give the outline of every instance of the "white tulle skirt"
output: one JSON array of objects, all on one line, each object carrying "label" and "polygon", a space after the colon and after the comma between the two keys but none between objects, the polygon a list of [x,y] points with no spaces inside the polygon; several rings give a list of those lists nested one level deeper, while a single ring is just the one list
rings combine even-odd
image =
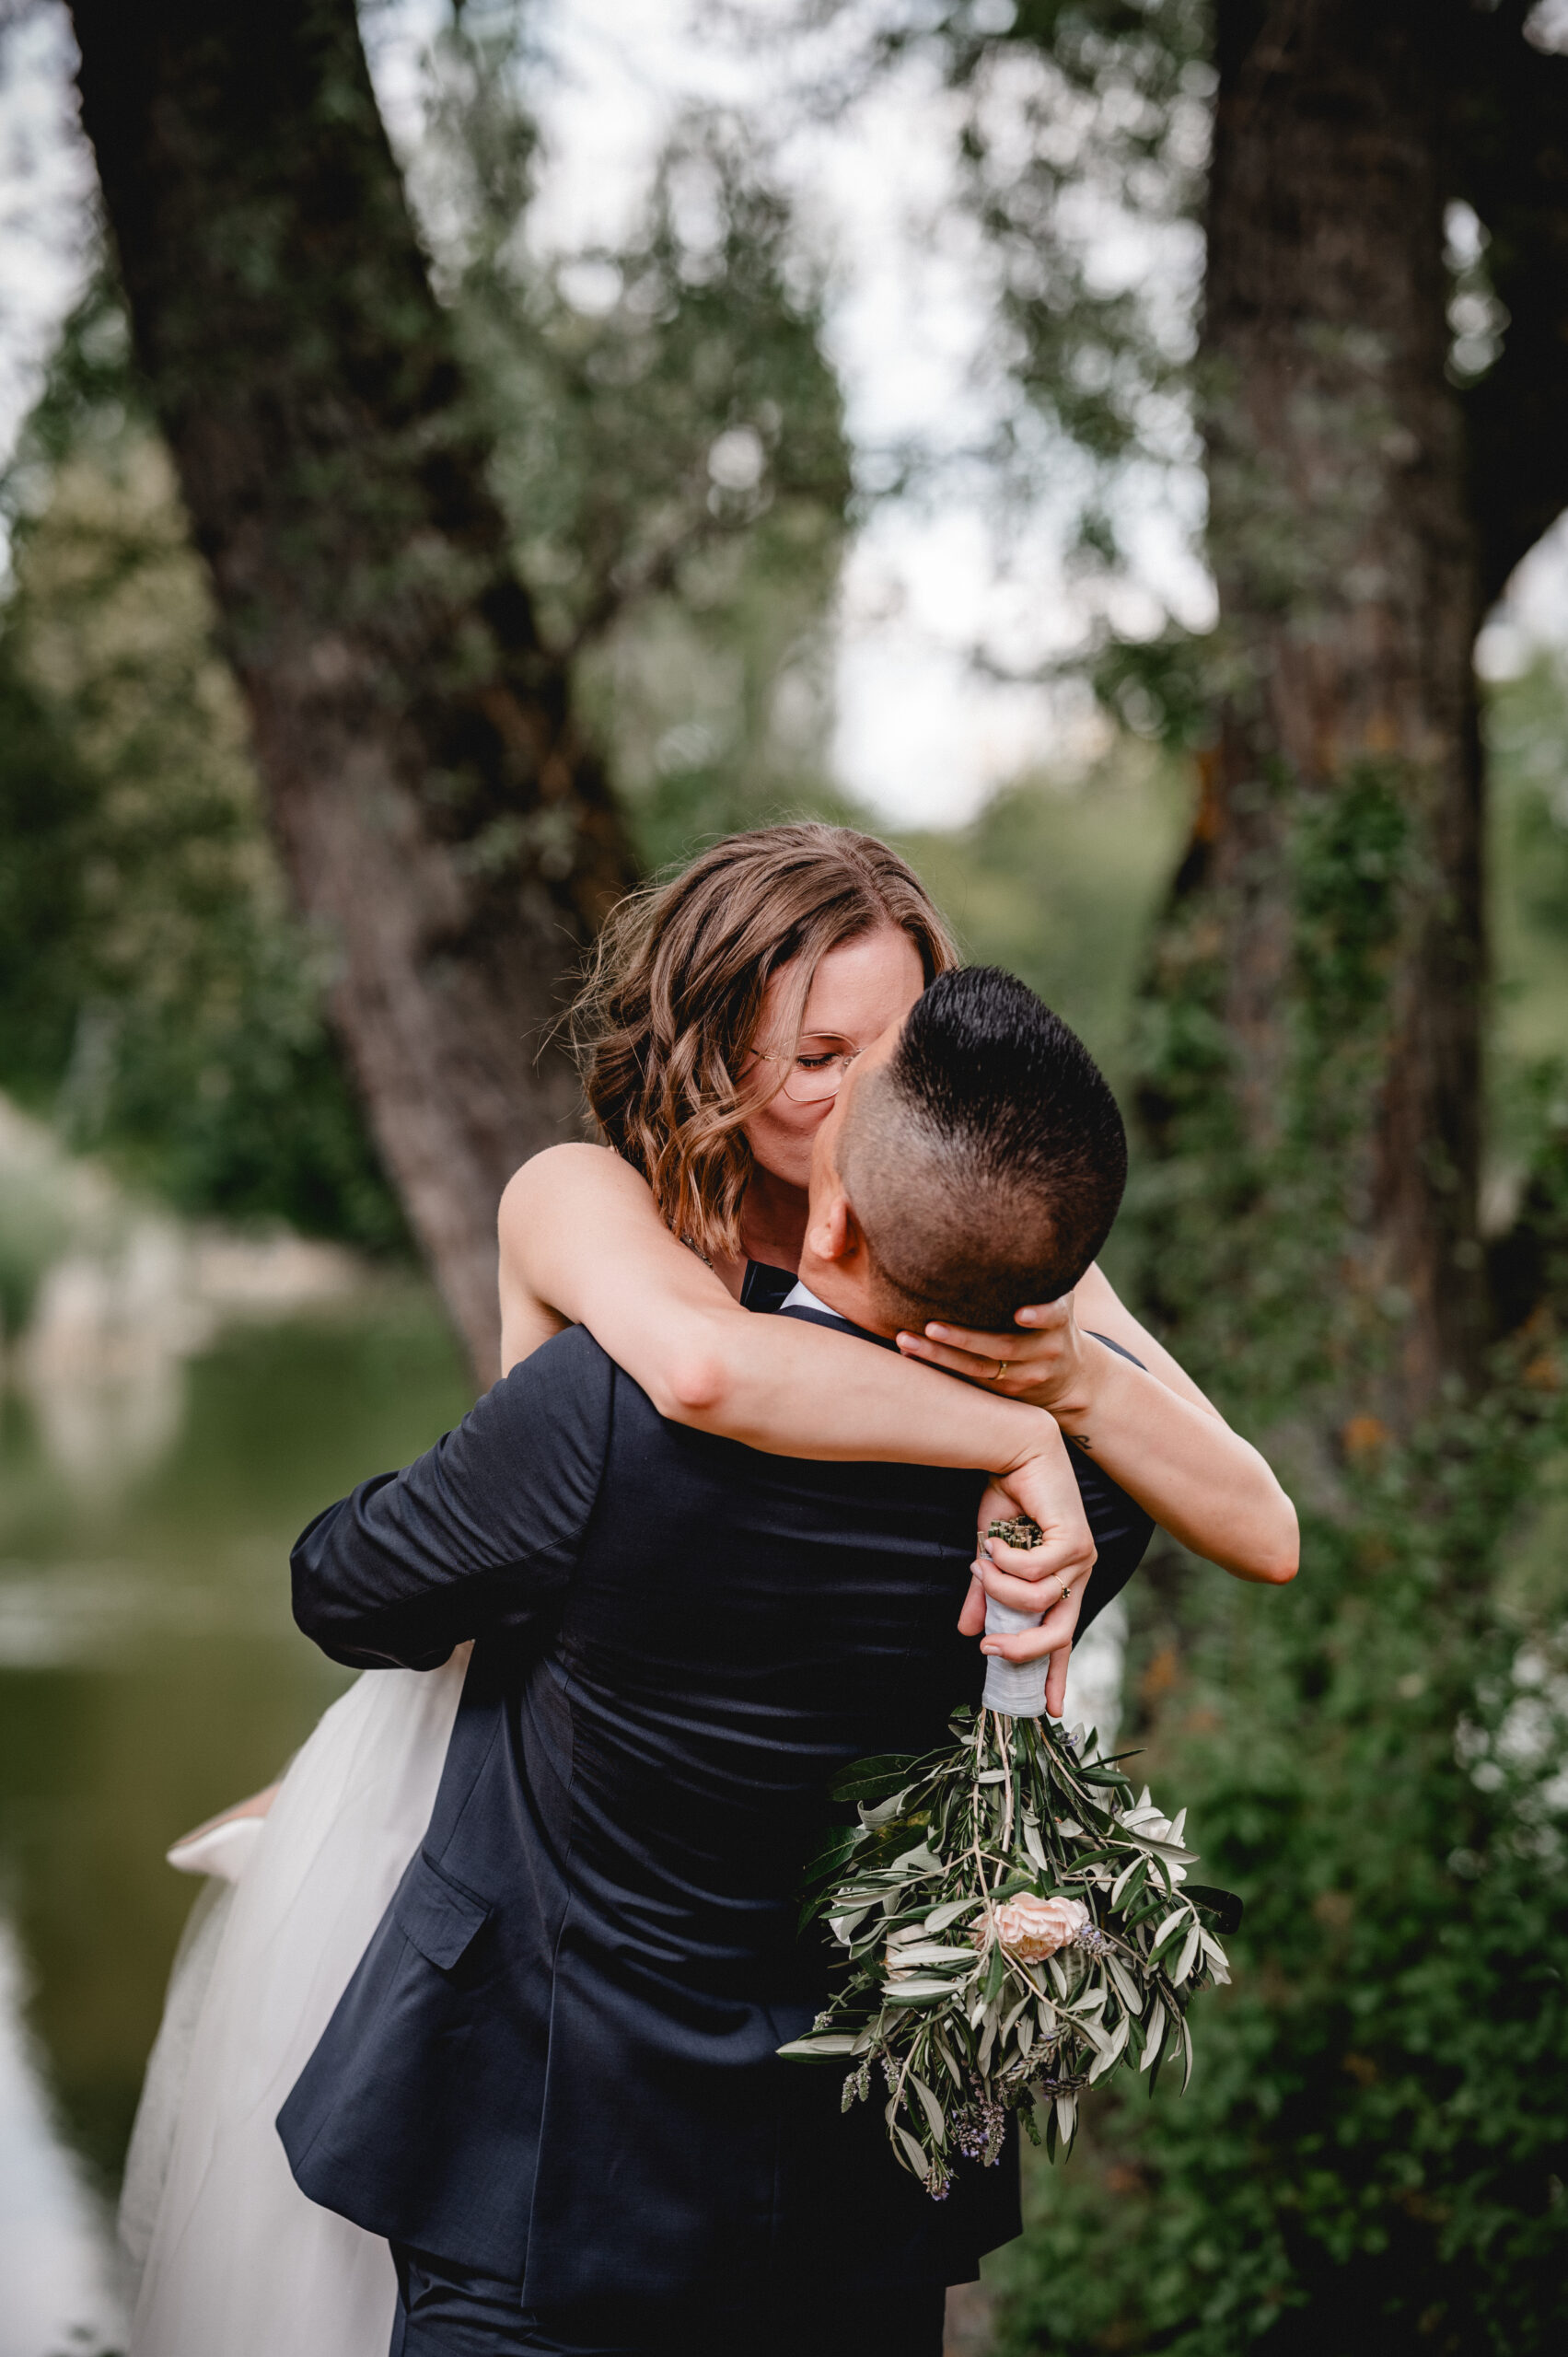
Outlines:
[{"label": "white tulle skirt", "polygon": [[199,1898],[173,1971],[163,2024],[152,2054],[127,2165],[121,2232],[140,2275],[130,2357],[386,2357],[396,2291],[388,2246],[303,2198],[292,2179],[273,2121],[322,2032],[429,1821],[468,1664],[466,1645],[437,1672],[368,1672],[329,1710],[289,1769],[235,1884],[211,1882]]}]

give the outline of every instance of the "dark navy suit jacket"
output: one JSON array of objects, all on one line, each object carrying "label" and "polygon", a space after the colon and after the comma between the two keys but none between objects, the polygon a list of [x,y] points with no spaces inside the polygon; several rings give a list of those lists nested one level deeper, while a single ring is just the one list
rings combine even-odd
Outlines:
[{"label": "dark navy suit jacket", "polygon": [[[990,2172],[965,2165],[941,2205],[893,2164],[877,2101],[841,2115],[838,2073],[776,2059],[776,2048],[808,2026],[827,1988],[825,1947],[796,1936],[796,1890],[841,1765],[871,1751],[924,1751],[944,1740],[949,1711],[978,1694],[981,1657],[953,1628],[971,1561],[978,1476],[927,1468],[784,1460],[670,1423],[579,1328],[525,1360],[417,1464],[365,1484],[310,1525],[294,1552],[296,1614],[303,1630],[342,1662],[434,1666],[463,1639],[477,1639],[431,1827],[278,2122],[305,2194],[376,2233],[522,2285],[529,2307],[815,2276],[861,2285],[967,2281],[982,2253],[1018,2232],[1016,2154]],[[1090,1465],[1079,1471],[1099,1552],[1090,1608],[1122,1584],[1147,1544],[1148,1517]]]}]

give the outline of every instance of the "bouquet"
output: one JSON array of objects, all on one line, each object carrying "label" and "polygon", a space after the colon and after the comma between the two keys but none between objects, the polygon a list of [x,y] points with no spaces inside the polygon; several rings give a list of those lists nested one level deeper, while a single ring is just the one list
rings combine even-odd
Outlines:
[{"label": "bouquet", "polygon": [[[807,2034],[779,2049],[787,2058],[847,2063],[843,2107],[866,2097],[880,2073],[893,2152],[937,2200],[947,2192],[956,2158],[995,2163],[1010,2110],[1051,2154],[1072,2146],[1081,2095],[1120,2065],[1156,2076],[1163,2058],[1179,2049],[1186,2087],[1193,2055],[1186,2012],[1197,1989],[1230,1978],[1217,1933],[1234,1930],[1241,1910],[1230,1894],[1185,1883],[1195,1856],[1182,1846],[1184,1811],[1169,1821],[1112,1761],[1096,1759],[1093,1734],[1068,1736],[1043,1715],[1043,1664],[1030,1672],[993,1658],[981,1707],[955,1714],[953,1747],[921,1759],[889,1756],[858,1761],[836,1783],[834,1799],[856,1805],[858,1825],[837,1831],[809,1869],[802,1926],[824,1916],[848,1966],[843,1984]],[[999,1524],[991,1532],[1024,1548],[1040,1541],[1035,1527]],[[987,1627],[1004,1625],[1005,1608],[992,1606]]]}]

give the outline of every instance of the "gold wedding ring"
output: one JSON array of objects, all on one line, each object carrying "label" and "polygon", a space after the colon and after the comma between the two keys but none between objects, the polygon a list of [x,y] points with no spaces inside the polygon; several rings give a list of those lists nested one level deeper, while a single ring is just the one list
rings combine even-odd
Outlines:
[{"label": "gold wedding ring", "polygon": [[995,1382],[1000,1380],[1006,1371],[1009,1362],[1002,1362],[997,1366],[992,1380]]}]

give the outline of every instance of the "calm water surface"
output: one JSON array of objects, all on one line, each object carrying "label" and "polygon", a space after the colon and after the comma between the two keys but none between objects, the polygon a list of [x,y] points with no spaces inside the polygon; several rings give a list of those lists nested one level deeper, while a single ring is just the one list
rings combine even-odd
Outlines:
[{"label": "calm water surface", "polygon": [[346,1679],[291,1627],[286,1549],[309,1515],[366,1474],[409,1460],[461,1414],[471,1394],[436,1306],[411,1289],[328,1315],[234,1329],[200,1359],[152,1367],[134,1383],[33,1397],[0,1388],[0,2357],[47,2357],[114,2346],[118,2325],[112,2252],[105,2225],[171,1955],[198,1885],[166,1867],[162,1852],[182,1830],[273,1777]]}]

